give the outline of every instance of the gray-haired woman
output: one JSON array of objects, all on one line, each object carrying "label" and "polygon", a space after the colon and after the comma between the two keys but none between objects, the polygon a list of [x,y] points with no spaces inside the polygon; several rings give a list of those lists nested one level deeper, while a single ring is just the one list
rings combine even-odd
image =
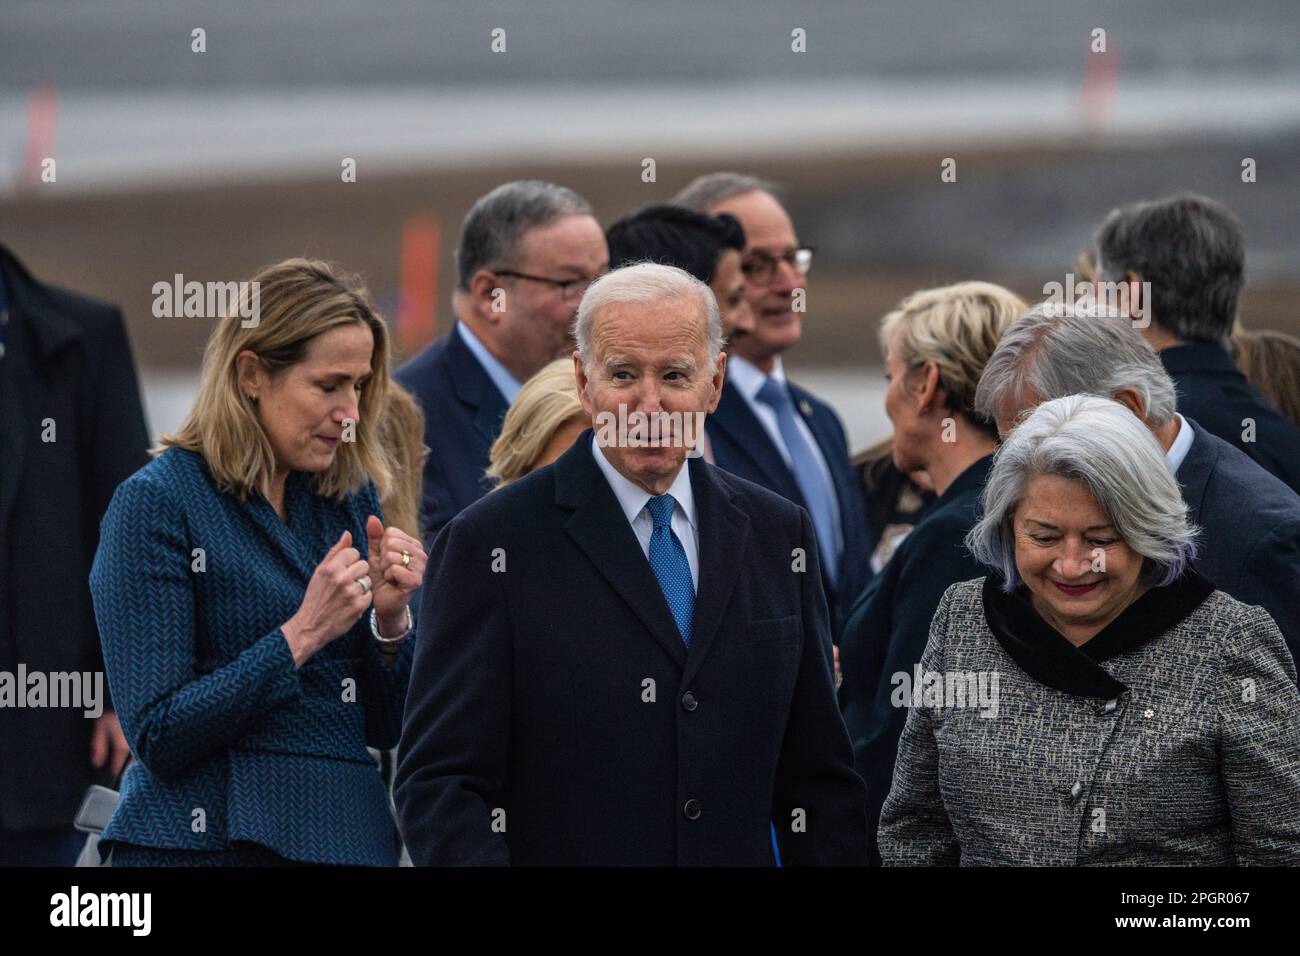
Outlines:
[{"label": "gray-haired woman", "polygon": [[950,586],[939,605],[913,686],[899,688],[898,704],[910,707],[891,789],[882,812],[878,843],[886,865],[1300,864],[1300,703],[1291,656],[1269,614],[1218,591],[1189,567],[1195,549],[1178,488],[1152,435],[1122,406],[1106,398],[1071,396],[1044,403],[1011,434],[998,453],[985,489],[983,516],[967,538],[970,548],[999,574]]}]

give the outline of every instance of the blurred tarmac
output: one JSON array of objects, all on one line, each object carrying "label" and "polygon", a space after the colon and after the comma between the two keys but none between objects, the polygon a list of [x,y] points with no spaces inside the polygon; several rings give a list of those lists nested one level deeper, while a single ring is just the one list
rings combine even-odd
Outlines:
[{"label": "blurred tarmac", "polygon": [[[1248,242],[1244,324],[1300,333],[1300,165],[1300,4],[1288,0],[1227,5],[1211,0],[1113,0],[1045,7],[1037,0],[878,0],[658,2],[576,0],[550,5],[491,0],[470,6],[456,0],[289,0],[253,5],[177,0],[164,6],[133,0],[7,0],[0,40],[0,238],[41,278],[122,305],[158,429],[176,418],[211,326],[207,319],[154,319],[151,289],[160,280],[237,281],[268,263],[299,254],[332,259],[363,276],[386,317],[400,314],[403,267],[436,277],[435,309],[419,315],[408,351],[448,326],[453,248],[460,221],[475,197],[508,178],[548,177],[586,194],[604,224],[647,203],[666,201],[695,174],[732,167],[780,181],[802,240],[816,245],[803,343],[787,358],[791,373],[831,396],[859,444],[884,431],[877,405],[857,383],[879,380],[876,322],[914,289],[971,278],[1001,282],[1032,301],[1046,282],[1063,280],[1104,214],[1120,203],[1194,189],[1226,203],[1241,216]],[[436,224],[441,245],[421,259],[403,246],[404,229],[425,216]],[[57,183],[35,182],[31,171],[45,154],[58,157]],[[510,37],[504,56],[488,51],[489,34],[500,27]],[[1108,52],[1092,57],[1088,39],[1099,26],[1107,32]],[[340,181],[342,157],[357,159],[357,182]],[[957,159],[957,182],[940,182],[940,162]],[[795,28],[807,31],[807,54],[790,50]],[[193,28],[206,29],[206,52],[191,51]],[[641,181],[645,158],[655,159],[656,182]],[[1257,164],[1256,182],[1241,181],[1246,157]]]},{"label": "blurred tarmac", "polygon": [[[644,204],[667,200],[694,175],[722,165],[739,167],[781,181],[802,239],[819,246],[810,279],[804,341],[787,359],[793,374],[808,381],[825,374],[855,442],[865,443],[884,429],[878,410],[837,385],[839,373],[878,378],[877,322],[901,297],[916,289],[975,277],[1000,282],[1029,299],[1038,298],[1045,281],[1063,281],[1096,225],[1114,204],[1191,188],[1227,202],[1241,215],[1248,236],[1248,284],[1240,310],[1246,325],[1300,333],[1296,304],[1300,295],[1300,231],[1293,226],[1300,203],[1299,133],[1258,139],[1251,146],[1262,172],[1259,183],[1241,183],[1237,142],[1185,141],[1119,150],[1012,147],[961,150],[957,183],[940,183],[935,153],[844,155],[757,162],[660,161],[657,183],[641,183],[638,155],[620,163],[509,163],[400,175],[360,175],[355,184],[324,180],[136,190],[56,198],[38,192],[0,201],[0,236],[38,276],[121,305],[140,367],[149,383],[193,376],[212,323],[205,319],[152,317],[152,286],[177,274],[200,281],[244,279],[265,264],[297,254],[332,259],[361,274],[389,320],[399,313],[403,227],[415,215],[433,216],[441,226],[441,247],[427,268],[437,273],[437,330],[449,328],[453,246],[461,218],[474,199],[501,181],[522,177],[552,178],[587,195],[604,224]],[[155,427],[173,415],[153,415]]]}]

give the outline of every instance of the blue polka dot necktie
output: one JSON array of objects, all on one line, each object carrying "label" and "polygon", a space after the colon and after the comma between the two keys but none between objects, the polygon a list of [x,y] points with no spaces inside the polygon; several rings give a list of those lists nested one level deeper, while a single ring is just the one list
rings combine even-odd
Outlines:
[{"label": "blue polka dot necktie", "polygon": [[659,582],[670,610],[676,622],[684,644],[690,645],[693,610],[695,595],[690,567],[683,545],[671,528],[671,519],[677,502],[670,493],[649,498],[646,507],[654,524],[648,551],[649,562]]}]

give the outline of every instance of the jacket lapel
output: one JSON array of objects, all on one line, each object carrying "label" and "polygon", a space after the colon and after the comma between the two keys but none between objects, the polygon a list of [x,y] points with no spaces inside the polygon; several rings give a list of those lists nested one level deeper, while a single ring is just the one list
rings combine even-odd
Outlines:
[{"label": "jacket lapel", "polygon": [[458,330],[454,327],[449,334],[448,345],[449,369],[458,400],[472,410],[475,428],[490,447],[499,433],[502,419],[507,408],[507,403],[491,379],[462,339]]},{"label": "jacket lapel", "polygon": [[784,460],[765,429],[736,387],[726,381],[717,409],[709,418],[709,426],[728,436],[739,452],[747,458],[764,478],[763,484],[789,499],[802,504],[802,497],[790,471],[785,467]]},{"label": "jacket lapel", "polygon": [[565,525],[566,531],[587,555],[596,568],[678,666],[684,668],[686,664],[686,649],[658,582],[613,492],[592,457],[591,430],[587,430],[555,464],[556,504],[573,512]]},{"label": "jacket lapel", "polygon": [[695,604],[691,643],[688,653],[684,683],[689,683],[698,671],[710,649],[737,581],[735,566],[737,556],[745,554],[750,530],[748,516],[732,502],[714,476],[712,467],[700,459],[687,459],[699,527],[699,579]]},{"label": "jacket lapel", "polygon": [[[244,510],[254,524],[272,545],[274,550],[305,583],[309,582],[320,559],[324,557],[323,553],[314,560],[306,552],[306,545],[298,538],[306,529],[310,503],[303,497],[311,491],[305,486],[310,480],[308,475],[292,471],[286,481],[285,495],[286,513],[291,521],[288,525],[280,519],[271,503],[258,491],[250,497]],[[299,534],[295,534],[291,525],[298,525]],[[362,548],[354,539],[353,547]]]},{"label": "jacket lapel", "polygon": [[1208,440],[1204,431],[1190,419],[1184,419],[1193,431],[1193,440],[1175,477],[1181,488],[1184,500],[1189,509],[1189,521],[1199,525],[1201,511],[1210,478],[1218,458],[1218,449],[1212,441]]},{"label": "jacket lapel", "polygon": [[25,461],[26,444],[30,435],[41,428],[32,402],[37,399],[38,382],[29,362],[19,349],[14,348],[14,337],[26,331],[15,328],[17,321],[11,323],[8,339],[10,352],[5,361],[8,366],[0,376],[0,408],[6,421],[5,427],[0,430],[0,532],[6,527],[18,489]]},{"label": "jacket lapel", "polygon": [[829,423],[821,416],[815,414],[816,410],[803,390],[792,384],[789,385],[796,410],[807,426],[814,438],[826,463],[838,495],[842,493],[837,481],[839,474],[833,463],[845,454],[847,450],[837,448],[838,441]]}]

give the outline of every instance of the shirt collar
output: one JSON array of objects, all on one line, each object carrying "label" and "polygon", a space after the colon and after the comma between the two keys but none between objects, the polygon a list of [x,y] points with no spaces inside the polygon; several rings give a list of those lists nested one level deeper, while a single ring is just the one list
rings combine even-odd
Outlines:
[{"label": "shirt collar", "polygon": [[508,403],[513,403],[521,387],[521,383],[495,358],[471,330],[464,323],[457,321],[456,326],[461,338]]},{"label": "shirt collar", "polygon": [[1165,456],[1171,472],[1176,475],[1184,461],[1192,444],[1194,436],[1190,423],[1179,413],[1175,413],[1179,428],[1177,435],[1167,452]]},{"label": "shirt collar", "polygon": [[[610,485],[629,523],[633,523],[645,507],[652,495],[619,473],[609,461],[599,447],[593,434],[591,441],[591,449],[594,459]],[[689,462],[685,461],[667,492],[673,496],[693,530],[699,531],[691,485]]]},{"label": "shirt collar", "polygon": [[765,374],[753,364],[732,352],[728,357],[726,370],[728,378],[746,400],[751,403],[756,402],[758,393],[769,377],[783,384],[786,380],[781,357],[777,356],[770,376]]}]

